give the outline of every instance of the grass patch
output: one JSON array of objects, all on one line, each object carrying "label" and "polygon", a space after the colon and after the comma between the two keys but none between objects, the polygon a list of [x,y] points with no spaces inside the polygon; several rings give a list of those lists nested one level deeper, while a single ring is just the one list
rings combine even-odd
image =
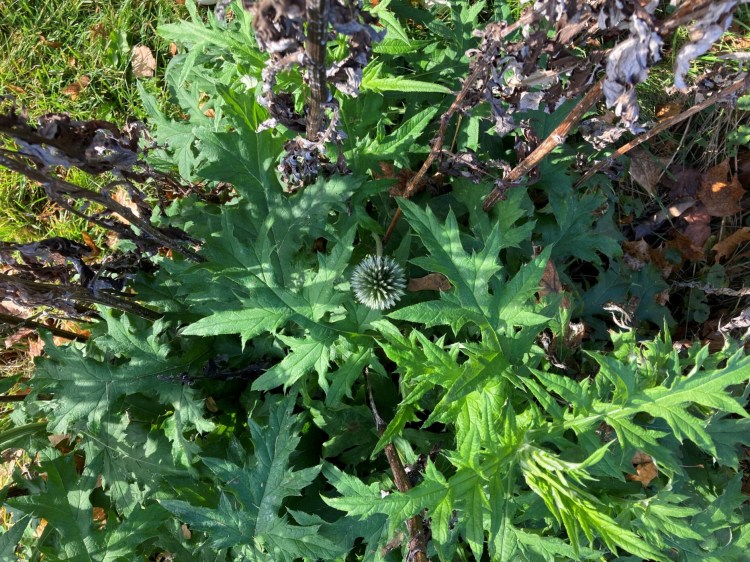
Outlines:
[{"label": "grass patch", "polygon": [[[65,0],[58,2],[35,2],[31,0],[0,0],[0,94],[10,95],[34,117],[52,112],[64,112],[80,119],[103,119],[122,124],[128,119],[145,117],[130,64],[132,47],[143,44],[151,49],[157,61],[157,76],[164,75],[161,71],[170,59],[169,44],[157,36],[156,29],[160,24],[176,20],[186,15],[186,9],[174,0],[117,0],[105,3],[88,0]],[[2,169],[0,175],[0,240],[26,242],[57,235],[79,240],[87,224],[47,201],[41,188],[23,177]],[[85,187],[96,188],[95,179],[73,169],[66,179]],[[146,79],[154,93],[161,90],[158,78]]]},{"label": "grass patch", "polygon": [[42,3],[25,0],[16,1],[0,0],[0,48],[5,55],[0,61],[0,90],[15,96],[19,104],[27,108],[32,116],[50,112],[67,112],[74,116],[122,121],[129,117],[144,117],[129,63],[132,46],[144,44],[154,52],[158,67],[163,67],[169,59],[169,45],[155,34],[158,25],[185,16],[185,9],[173,0],[120,0],[104,3],[87,0],[66,0],[59,2]]}]

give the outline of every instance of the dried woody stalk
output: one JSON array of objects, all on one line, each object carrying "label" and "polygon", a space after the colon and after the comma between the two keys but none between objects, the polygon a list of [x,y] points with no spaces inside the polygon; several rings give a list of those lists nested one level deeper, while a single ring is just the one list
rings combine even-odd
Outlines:
[{"label": "dried woody stalk", "polygon": [[[136,126],[120,130],[113,124],[105,121],[76,121],[63,114],[49,114],[40,118],[37,126],[31,125],[25,116],[11,104],[0,115],[0,133],[16,141],[18,152],[0,148],[0,165],[25,176],[42,186],[48,198],[60,207],[133,243],[137,249],[128,253],[114,253],[98,264],[93,262],[98,251],[83,244],[58,237],[27,244],[0,242],[0,260],[5,270],[0,276],[0,297],[9,299],[26,309],[41,307],[72,318],[90,318],[97,315],[91,304],[99,304],[115,308],[149,319],[157,319],[159,314],[134,302],[132,294],[123,291],[127,280],[140,271],[152,271],[155,267],[146,258],[165,248],[175,251],[194,261],[203,261],[192,247],[198,244],[179,229],[154,227],[149,221],[151,211],[144,194],[134,185],[153,179],[158,183],[166,179],[143,163],[138,141],[144,129]],[[117,178],[99,193],[65,181],[55,173],[60,168],[76,167],[92,175],[110,172]],[[116,187],[126,193],[133,205],[126,206],[109,195]]]},{"label": "dried woody stalk", "polygon": [[[170,249],[185,255],[189,259],[203,262],[203,258],[190,248],[186,240],[190,239],[175,228],[168,231],[152,226],[148,220],[140,218],[129,208],[107,195],[84,188],[61,179],[48,172],[33,168],[25,161],[22,154],[0,148],[0,165],[25,176],[41,185],[49,199],[70,212],[108,230],[112,230],[123,238],[132,240],[153,252],[161,247]],[[89,214],[75,207],[74,202],[83,202],[100,205],[105,209],[105,213]],[[112,215],[117,215],[129,225],[142,231],[145,236],[136,237],[128,227],[108,218]]]},{"label": "dried woody stalk", "polygon": [[661,132],[710,107],[718,102],[739,94],[744,91],[750,89],[750,75],[745,76],[711,97],[679,114],[664,119],[647,131],[619,148],[607,158],[600,161],[587,171],[575,184],[579,186],[599,172],[610,166],[614,161]]},{"label": "dried woody stalk", "polygon": [[[486,81],[492,63],[497,53],[499,46],[505,37],[515,32],[523,26],[531,24],[536,16],[531,10],[527,10],[518,21],[506,27],[497,26],[493,29],[492,38],[493,45],[487,49],[476,63],[473,70],[464,81],[463,86],[448,110],[441,116],[440,125],[437,136],[433,143],[431,151],[420,169],[408,182],[402,195],[405,199],[411,198],[417,191],[424,177],[441,153],[448,124],[457,111],[461,108],[478,80]],[[387,229],[382,242],[387,244],[401,216],[401,210],[397,209]]]},{"label": "dried woody stalk", "polygon": [[73,341],[85,341],[89,338],[85,334],[73,332],[45,324],[29,319],[20,318],[16,316],[0,312],[0,321],[20,329],[26,328],[36,330],[44,329],[48,331],[57,337]]},{"label": "dried woody stalk", "polygon": [[[281,125],[294,132],[306,132],[306,137],[298,136],[285,144],[285,153],[278,168],[287,192],[292,193],[315,181],[319,177],[348,171],[340,151],[335,163],[331,162],[326,153],[326,144],[339,144],[342,136],[339,130],[337,101],[330,95],[329,86],[351,96],[358,95],[363,69],[370,57],[372,42],[384,37],[385,31],[377,31],[372,25],[375,19],[364,11],[359,1],[327,0],[260,0],[247,8],[253,12],[253,26],[259,47],[270,55],[262,74],[263,82],[263,96],[257,101],[269,111],[269,119],[260,125],[260,130]],[[288,92],[276,91],[276,77],[278,73],[295,65],[305,68],[304,79],[310,90],[304,116],[295,111],[294,96]],[[335,32],[349,36],[349,55],[327,67],[327,43]]]},{"label": "dried woody stalk", "polygon": [[308,141],[316,141],[319,133],[323,130],[324,116],[324,105],[328,100],[328,90],[326,82],[326,55],[328,19],[328,0],[307,0],[306,8],[307,20],[307,34],[305,46],[307,56],[308,80],[310,91],[306,131]]},{"label": "dried woody stalk", "polygon": [[[408,551],[404,559],[416,562],[428,562],[427,549],[427,539],[424,528],[424,522],[421,516],[417,515],[407,520],[406,524],[409,535]],[[392,471],[394,482],[398,491],[404,493],[410,490],[412,486],[402,462],[394,445],[390,443],[383,448]],[[369,371],[365,368],[365,379],[369,404],[376,424],[376,430],[380,437],[388,426],[379,414],[374,398],[369,378]]]},{"label": "dried woody stalk", "polygon": [[[579,40],[588,37],[588,30],[620,29],[623,22],[629,22],[630,36],[608,52],[606,76],[594,84],[558,127],[499,181],[484,201],[483,208],[488,211],[503,197],[508,188],[519,183],[531,173],[552,150],[563,142],[570,131],[603,96],[621,118],[623,126],[639,133],[637,100],[635,96],[635,85],[646,79],[648,66],[660,59],[659,50],[665,39],[679,27],[694,22],[690,30],[690,41],[677,54],[676,83],[681,84],[687,63],[707,50],[729,25],[738,0],[687,0],[682,2],[672,16],[660,22],[653,16],[658,2],[623,2],[613,3],[594,0],[567,3],[557,0],[539,0],[526,10],[519,21],[507,28],[492,23],[485,31],[479,55],[453,104],[441,118],[439,130],[431,151],[420,170],[409,180],[402,197],[411,198],[424,183],[424,177],[434,162],[444,153],[442,149],[448,123],[457,111],[466,111],[481,100],[468,100],[476,87],[485,88],[489,73],[503,60],[502,71],[511,71],[522,77],[511,90],[511,96],[501,95],[501,99],[513,100],[508,104],[522,109],[524,96],[538,106],[540,101],[547,101],[547,108],[554,108],[563,98],[555,99],[551,94],[561,94],[557,85],[542,92],[522,91],[519,99],[517,84],[526,89],[555,73],[551,71],[532,72],[518,63],[508,64],[504,52],[512,53],[529,67],[535,65],[536,58],[546,47],[540,43],[539,30],[523,41],[530,43],[519,49],[518,42],[504,45],[505,38],[522,26],[525,32],[542,21],[542,15],[549,21],[557,19],[555,49],[560,52],[580,34]],[[516,128],[502,107],[489,91],[486,96],[496,117],[498,133],[504,134]],[[584,59],[573,65],[579,72],[587,63],[589,73],[595,72],[604,54],[593,52],[590,60]],[[397,210],[387,229],[384,242],[390,238],[402,213]],[[565,96],[574,97],[587,85],[571,76],[570,84],[579,83]],[[495,89],[502,91],[505,85],[498,81],[493,75]],[[546,30],[542,28],[543,35],[542,43],[547,42]],[[691,114],[698,110],[691,107]],[[560,68],[566,72],[571,68]]]}]

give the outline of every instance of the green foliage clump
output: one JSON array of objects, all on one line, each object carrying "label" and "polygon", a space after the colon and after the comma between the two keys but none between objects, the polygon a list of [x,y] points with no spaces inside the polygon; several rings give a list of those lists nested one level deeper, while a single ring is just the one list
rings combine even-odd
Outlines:
[{"label": "green foliage clump", "polygon": [[[480,206],[492,183],[455,179],[448,190],[397,202],[387,194],[389,181],[375,178],[381,162],[415,168],[428,152],[438,113],[448,107],[462,71],[456,61],[472,43],[471,30],[484,5],[458,2],[431,12],[405,2],[380,3],[379,16],[389,32],[366,71],[361,96],[339,100],[347,137],[340,148],[353,173],[321,179],[292,196],[285,193],[275,171],[287,131],[256,131],[267,115],[256,99],[264,60],[255,45],[249,15],[238,9],[230,23],[202,22],[193,6],[191,21],[162,27],[163,36],[185,48],[170,64],[165,78],[174,104],[166,109],[142,90],[159,146],[152,161],[192,182],[230,182],[236,195],[221,207],[189,198],[175,201],[160,219],[202,240],[203,263],[160,257],[160,270],[133,283],[140,301],[164,314],[154,323],[105,309],[88,342],[54,347],[51,339],[31,384],[33,398],[52,394],[53,400],[30,400],[13,415],[19,423],[46,417],[50,433],[69,435],[71,451],[52,450],[38,433],[24,434],[25,447],[43,452],[36,479],[17,479],[27,494],[5,501],[18,521],[0,540],[7,554],[41,516],[48,521],[42,537],[25,550],[50,560],[92,561],[171,556],[176,560],[400,560],[409,550],[407,519],[422,517],[430,560],[741,560],[750,542],[737,455],[748,434],[747,395],[750,359],[731,343],[715,354],[698,347],[678,352],[667,333],[639,340],[637,330],[607,333],[602,303],[640,297],[635,322],[666,327],[671,318],[651,297],[660,287],[649,270],[628,274],[622,265],[606,189],[574,190],[573,148],[562,145],[545,163],[533,192],[517,188],[488,214]],[[437,272],[450,282],[449,290],[408,292],[391,310],[372,310],[356,300],[350,278],[398,207],[404,216],[384,252],[403,266],[409,279]],[[467,116],[453,132],[457,151],[475,150],[481,158],[504,158],[511,152],[480,114]],[[635,453],[649,455],[659,472],[651,482],[631,481]],[[412,478],[410,491],[397,492],[387,458],[393,450]],[[574,318],[595,328],[583,351],[566,342]],[[566,295],[539,291],[552,262],[570,289]],[[565,117],[565,107],[551,116],[531,110],[526,117],[545,131]],[[301,99],[305,87],[292,72],[279,80]],[[416,39],[399,22],[409,18],[420,33]],[[373,402],[386,422],[380,431],[373,418]]]}]

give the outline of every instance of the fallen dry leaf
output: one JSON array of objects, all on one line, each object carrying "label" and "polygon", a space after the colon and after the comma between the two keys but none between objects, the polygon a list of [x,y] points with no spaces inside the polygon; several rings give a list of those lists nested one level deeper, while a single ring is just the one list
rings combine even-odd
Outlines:
[{"label": "fallen dry leaf", "polygon": [[44,340],[39,337],[37,333],[29,339],[28,346],[28,356],[33,358],[35,357],[39,357],[42,355],[44,348]]},{"label": "fallen dry leaf", "polygon": [[107,519],[107,515],[106,510],[100,507],[93,507],[92,512],[92,516],[94,527],[98,530],[102,530],[106,527]]},{"label": "fallen dry leaf", "polygon": [[657,185],[664,172],[664,166],[662,162],[649,154],[644,150],[640,148],[636,148],[630,152],[631,158],[629,171],[631,178],[651,195],[655,193]]},{"label": "fallen dry leaf", "polygon": [[[556,294],[554,295],[565,293],[565,288],[561,282],[556,268],[553,262],[550,259],[547,263],[539,286],[538,295],[540,299],[550,294]],[[569,300],[567,296],[564,296],[560,304],[564,309],[568,309],[570,305]]]},{"label": "fallen dry leaf", "polygon": [[109,32],[106,27],[104,23],[100,22],[89,27],[89,30],[93,39],[96,39],[98,37],[102,38],[106,38],[109,36]]},{"label": "fallen dry leaf", "polygon": [[697,170],[692,168],[674,167],[670,167],[671,177],[668,175],[663,178],[663,184],[668,188],[669,194],[673,200],[682,200],[686,198],[695,199],[702,180],[702,174]]},{"label": "fallen dry leaf", "polygon": [[23,339],[32,335],[36,332],[30,328],[21,327],[8,337],[4,341],[5,348],[8,349]]},{"label": "fallen dry leaf", "polygon": [[97,257],[101,254],[101,250],[97,246],[91,237],[87,232],[82,232],[82,236],[83,240],[86,245],[91,251],[88,257],[93,258]]},{"label": "fallen dry leaf", "polygon": [[22,88],[11,84],[7,84],[6,87],[7,89],[16,94],[21,95],[26,94],[26,91]]},{"label": "fallen dry leaf", "polygon": [[82,90],[86,88],[90,84],[90,79],[88,76],[84,75],[77,80],[73,83],[65,87],[62,91],[63,94],[70,97],[73,101],[77,100]]},{"label": "fallen dry leaf", "polygon": [[33,313],[33,309],[28,307],[22,306],[19,305],[9,299],[0,301],[0,312],[8,314],[21,318],[26,318],[30,317]]},{"label": "fallen dry leaf", "polygon": [[630,270],[637,271],[641,270],[645,265],[647,263],[651,261],[650,254],[650,246],[645,240],[641,239],[642,240],[630,241],[624,241],[622,245],[625,263]]},{"label": "fallen dry leaf", "polygon": [[169,49],[170,56],[175,56],[178,52],[178,48],[176,43],[173,42],[169,44]]},{"label": "fallen dry leaf", "polygon": [[135,78],[139,78],[150,77],[154,76],[156,65],[156,60],[151,50],[146,45],[138,45],[133,48],[131,54],[131,64]]},{"label": "fallen dry leaf", "polygon": [[737,154],[737,168],[738,174],[737,176],[740,183],[745,190],[750,189],[750,151],[743,151]]},{"label": "fallen dry leaf", "polygon": [[548,260],[541,280],[540,287],[538,291],[540,298],[549,294],[557,294],[564,291],[564,289],[555,266],[551,260]]},{"label": "fallen dry leaf", "polygon": [[750,227],[744,227],[739,229],[724,239],[713,246],[712,250],[716,253],[715,258],[715,263],[718,263],[722,259],[727,257],[734,252],[739,245],[750,240]]},{"label": "fallen dry leaf", "polygon": [[711,233],[710,226],[711,215],[703,204],[699,204],[695,205],[682,214],[682,218],[686,221],[688,225],[684,231],[684,235],[694,245],[702,250],[703,246],[708,239]]},{"label": "fallen dry leaf", "polygon": [[669,301],[670,293],[669,289],[666,289],[653,295],[653,299],[655,303],[661,306],[665,306]]},{"label": "fallen dry leaf", "polygon": [[657,118],[662,119],[668,119],[677,115],[682,111],[682,104],[675,102],[671,102],[666,104],[658,106],[656,112]]},{"label": "fallen dry leaf", "polygon": [[577,349],[581,344],[588,332],[585,324],[583,323],[570,322],[567,327],[565,332],[564,341],[568,349]]},{"label": "fallen dry leaf", "polygon": [[626,241],[622,243],[623,252],[625,264],[631,269],[635,271],[639,271],[644,267],[646,263],[652,263],[660,272],[663,278],[668,278],[675,268],[675,264],[671,263],[664,255],[662,248],[653,248],[644,240],[637,240],[635,241]]},{"label": "fallen dry leaf", "polygon": [[62,47],[62,43],[58,41],[55,41],[47,40],[45,36],[40,34],[39,37],[40,42],[46,47],[53,49],[58,49]]},{"label": "fallen dry leaf", "polygon": [[407,291],[412,292],[428,290],[433,291],[448,291],[452,286],[449,280],[443,275],[439,273],[431,273],[423,277],[409,279],[407,287]]},{"label": "fallen dry leaf", "polygon": [[75,102],[79,96],[81,89],[77,83],[74,83],[67,86],[62,90],[62,94],[68,96]]},{"label": "fallen dry leaf", "polygon": [[696,261],[704,259],[704,252],[703,247],[695,244],[684,234],[677,232],[672,240],[671,240],[666,243],[666,247],[676,249],[684,260],[691,260]]},{"label": "fallen dry leaf", "polygon": [[741,210],[740,201],[745,192],[736,176],[729,179],[729,161],[725,160],[707,171],[704,175],[698,193],[698,197],[703,203],[711,216],[722,217],[734,215]]},{"label": "fallen dry leaf", "polygon": [[[124,207],[128,209],[137,217],[142,218],[142,214],[141,211],[128,192],[124,187],[118,187],[111,195],[112,199]],[[127,220],[116,213],[114,215],[117,219],[126,224],[130,224]]]},{"label": "fallen dry leaf", "polygon": [[652,458],[648,455],[638,450],[634,455],[631,461],[636,470],[636,474],[630,474],[626,475],[626,479],[632,481],[637,481],[641,482],[644,488],[648,487],[651,481],[655,479],[658,475],[658,469]]}]

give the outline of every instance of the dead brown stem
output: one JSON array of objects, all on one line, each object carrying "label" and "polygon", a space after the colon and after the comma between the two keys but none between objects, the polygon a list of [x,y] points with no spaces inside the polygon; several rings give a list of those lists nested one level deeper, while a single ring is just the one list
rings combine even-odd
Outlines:
[{"label": "dead brown stem", "polygon": [[318,136],[323,126],[323,104],[327,102],[328,92],[326,81],[326,51],[328,20],[328,0],[307,0],[306,4],[307,24],[307,34],[305,48],[310,91],[309,104],[306,127],[307,139],[314,142],[318,140]]},{"label": "dead brown stem", "polygon": [[564,142],[572,127],[578,123],[589,109],[601,98],[604,79],[601,79],[581,100],[571,111],[568,115],[536,149],[523,160],[504,177],[501,183],[492,190],[483,203],[484,210],[489,211],[499,200],[503,198],[508,188],[520,180],[534,168],[556,147]]},{"label": "dead brown stem", "polygon": [[205,259],[189,248],[186,243],[181,243],[150,224],[148,220],[141,219],[127,207],[105,195],[76,185],[34,168],[22,161],[23,155],[4,149],[0,149],[0,165],[25,176],[33,181],[40,183],[44,189],[47,196],[62,207],[76,215],[95,223],[109,230],[113,230],[113,225],[102,221],[95,216],[85,214],[69,203],[69,199],[97,204],[111,212],[115,213],[130,224],[142,231],[144,236],[155,241],[160,245],[181,253],[193,261],[201,262]]},{"label": "dead brown stem", "polygon": [[[25,400],[29,396],[26,394],[11,394],[9,395],[0,395],[0,403],[21,402]],[[36,400],[45,401],[53,400],[53,396],[48,394],[41,394],[36,396]]]},{"label": "dead brown stem", "polygon": [[73,341],[85,341],[89,338],[85,335],[58,328],[28,319],[21,318],[11,315],[3,313],[0,313],[0,321],[16,326],[19,328],[29,328],[37,330],[46,330],[58,337]]},{"label": "dead brown stem", "polygon": [[750,74],[744,78],[739,80],[713,96],[677,115],[664,119],[648,131],[637,137],[628,143],[619,148],[609,157],[601,161],[591,168],[576,182],[576,186],[579,186],[590,178],[595,174],[605,168],[615,160],[654,136],[659,133],[703,110],[713,105],[723,98],[730,96],[750,87]]},{"label": "dead brown stem", "polygon": [[[137,303],[132,301],[125,297],[103,291],[95,292],[89,288],[73,285],[66,285],[38,282],[22,278],[18,275],[9,275],[0,273],[0,285],[13,288],[19,293],[30,297],[37,303],[43,303],[47,306],[57,307],[55,303],[98,304],[117,309],[152,321],[160,318],[163,314],[144,307]],[[95,316],[95,310],[85,307],[82,312],[87,316]]]},{"label": "dead brown stem", "polygon": [[[409,535],[408,554],[407,559],[416,562],[429,562],[427,555],[427,541],[424,531],[424,523],[421,516],[415,515],[407,520],[406,524]],[[411,483],[394,445],[390,443],[383,448],[390,466],[396,486],[399,492],[404,493],[411,489]],[[382,436],[386,428],[386,424],[379,414],[374,399],[367,369],[365,369],[365,378],[369,404],[375,420],[378,435]]]},{"label": "dead brown stem", "polygon": [[[402,196],[407,199],[412,197],[426,174],[441,152],[448,124],[452,118],[459,109],[475,83],[480,77],[485,77],[494,58],[495,48],[488,48],[476,65],[472,73],[466,78],[460,91],[446,113],[441,116],[439,131],[428,156],[420,169],[411,179],[406,186]],[[537,15],[529,9],[515,22],[499,31],[495,42],[498,43],[521,27],[531,23]],[[383,238],[383,243],[387,243],[391,236],[401,216],[401,210],[397,209],[391,221]]]}]

